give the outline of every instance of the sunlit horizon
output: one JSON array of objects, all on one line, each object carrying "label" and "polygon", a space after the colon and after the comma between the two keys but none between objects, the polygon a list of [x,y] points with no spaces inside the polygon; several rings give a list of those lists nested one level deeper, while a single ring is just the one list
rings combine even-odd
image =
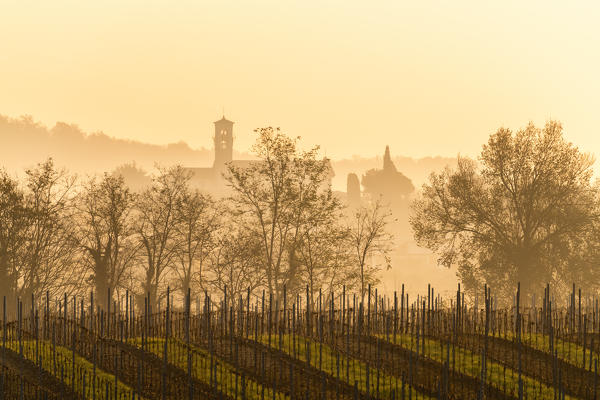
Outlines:
[{"label": "sunlit horizon", "polygon": [[381,2],[376,4],[336,1],[281,3],[270,1],[244,2],[115,2],[6,2],[1,7],[0,34],[4,39],[0,45],[0,114],[16,117],[25,113],[51,127],[57,120],[77,124],[86,132],[102,131],[110,136],[160,144],[184,141],[194,148],[211,148],[212,123],[224,113],[235,122],[236,151],[247,152],[254,141],[253,128],[276,126],[312,145],[318,144],[333,159],[380,155],[385,145],[390,145],[396,154],[413,157],[466,155],[475,157],[490,133],[503,126],[516,130],[531,121],[541,127],[549,118],[563,122],[566,138],[587,152],[598,154],[600,142],[597,135],[600,82],[596,75],[600,67],[600,35],[598,5],[507,2],[495,5],[477,2],[440,2],[434,7],[418,2]]}]

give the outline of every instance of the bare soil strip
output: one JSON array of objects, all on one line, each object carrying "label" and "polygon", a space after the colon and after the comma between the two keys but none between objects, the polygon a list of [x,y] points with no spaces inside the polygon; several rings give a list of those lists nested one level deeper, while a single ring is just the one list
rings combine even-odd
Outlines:
[{"label": "bare soil strip", "polygon": [[[95,337],[82,329],[79,333],[79,342],[75,347],[76,353],[92,362],[94,356],[92,343],[96,340],[96,358],[97,366],[106,372],[117,376],[118,380],[132,388],[143,397],[150,399],[161,398],[164,386],[166,398],[174,399],[189,398],[188,384],[189,380],[187,373],[170,363],[166,363],[154,354],[127,343],[116,340]],[[198,400],[213,399],[231,400],[230,397],[205,383],[196,379],[192,379],[193,385],[193,398]]]},{"label": "bare soil strip", "polygon": [[[520,345],[522,373],[551,387],[555,387],[558,383],[558,371],[560,371],[562,387],[566,394],[582,398],[587,398],[594,386],[594,382],[597,378],[593,372],[576,366],[564,360],[554,358],[550,353],[539,350],[523,343]],[[513,370],[518,370],[519,364],[517,342],[511,339],[488,336],[487,357]],[[484,339],[481,335],[467,334],[460,334],[458,338],[457,345],[480,355],[485,345]]]},{"label": "bare soil strip", "polygon": [[[301,360],[292,357],[283,351],[249,339],[236,337],[232,338],[223,338],[218,345],[213,346],[213,351],[216,356],[222,358],[245,374],[261,384],[275,389],[284,387],[291,388],[293,380],[294,398],[299,399],[303,398],[318,399],[323,398],[332,399],[336,398],[339,392],[339,399],[354,399],[355,388],[344,381],[316,368]],[[356,398],[366,400],[367,396],[363,393],[358,392]],[[196,345],[208,350],[206,343],[196,343]],[[285,394],[291,396],[292,394],[286,390]],[[237,358],[236,355],[236,342],[237,344]],[[263,371],[263,359],[264,361],[264,374]]]},{"label": "bare soil strip", "polygon": [[[77,399],[77,396],[73,392],[70,387],[46,371],[40,368],[32,362],[22,357],[17,353],[7,348],[0,349],[0,363],[6,368],[26,381],[30,384],[39,388],[41,393],[46,392],[52,397],[66,399],[66,400]],[[19,389],[15,388],[17,394]]]},{"label": "bare soil strip", "polygon": [[[407,376],[410,384],[423,392],[437,397],[438,387],[450,399],[478,399],[482,387],[479,379],[454,371],[450,368],[445,368],[443,364],[417,354],[401,346],[369,336],[360,336],[360,343],[355,336],[349,340],[344,336],[337,339],[333,344],[340,352],[378,367],[387,373],[397,376]],[[486,384],[483,388],[483,398],[491,400],[513,400],[517,398],[507,394],[492,385]]]}]

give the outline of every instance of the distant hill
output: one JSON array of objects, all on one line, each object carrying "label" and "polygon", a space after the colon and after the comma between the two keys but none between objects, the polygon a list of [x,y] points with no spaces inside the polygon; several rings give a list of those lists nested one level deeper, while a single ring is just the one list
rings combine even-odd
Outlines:
[{"label": "distant hill", "polygon": [[[211,166],[214,158],[213,150],[204,148],[194,149],[182,141],[164,146],[111,137],[102,132],[85,133],[77,125],[60,122],[50,129],[29,116],[14,118],[0,115],[0,166],[15,173],[53,156],[58,166],[63,166],[74,172],[86,174],[112,170],[124,164],[134,162],[138,166],[148,171],[153,169],[155,163],[170,165],[178,163],[190,167]],[[393,161],[397,169],[409,178],[418,190],[431,172],[440,170],[449,164],[454,166],[456,158],[430,157],[416,159],[408,157],[396,156]],[[381,156],[368,158],[355,155],[352,159],[332,160],[335,176],[333,180],[334,189],[345,192],[347,174],[353,172],[361,178],[366,171],[372,168],[383,168],[383,147]],[[234,159],[252,159],[252,155],[246,153],[234,152]]]},{"label": "distant hill", "polygon": [[[59,122],[54,127],[49,128],[37,122],[30,116],[15,118],[0,115],[0,166],[10,171],[20,171],[52,156],[58,165],[78,173],[91,173],[111,170],[122,164],[134,162],[144,170],[151,170],[156,163],[167,165],[178,163],[192,167],[211,166],[214,158],[212,149],[191,149],[184,141],[162,146],[111,137],[102,132],[88,133],[82,131],[77,125]],[[240,154],[238,158],[249,158],[248,154]]]}]

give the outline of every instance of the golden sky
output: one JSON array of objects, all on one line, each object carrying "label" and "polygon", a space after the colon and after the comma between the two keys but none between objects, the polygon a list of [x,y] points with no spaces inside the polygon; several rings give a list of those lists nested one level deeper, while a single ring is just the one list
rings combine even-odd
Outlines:
[{"label": "golden sky", "polygon": [[211,147],[212,122],[220,118],[223,106],[227,117],[235,121],[236,149],[246,151],[254,140],[251,129],[262,126],[279,126],[292,135],[301,135],[307,144],[320,144],[329,156],[337,158],[358,154],[366,156],[381,154],[388,143],[394,154],[411,156],[477,154],[488,135],[500,126],[519,128],[531,120],[542,125],[549,117],[563,121],[568,138],[584,150],[600,155],[600,8],[597,2],[538,1],[350,1],[225,0],[63,1],[0,0],[0,113],[14,117],[28,113],[48,126],[60,121],[77,123],[82,129],[154,143],[185,141],[194,147]]}]

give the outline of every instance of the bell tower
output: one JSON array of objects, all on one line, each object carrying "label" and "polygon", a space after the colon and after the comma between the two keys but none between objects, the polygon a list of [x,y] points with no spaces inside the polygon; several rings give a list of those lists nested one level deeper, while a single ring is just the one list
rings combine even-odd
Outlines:
[{"label": "bell tower", "polygon": [[227,163],[232,161],[233,139],[233,135],[232,131],[234,122],[227,120],[224,116],[219,121],[214,122],[215,128],[214,142],[215,156],[213,168],[218,169],[222,169],[225,165]]}]

